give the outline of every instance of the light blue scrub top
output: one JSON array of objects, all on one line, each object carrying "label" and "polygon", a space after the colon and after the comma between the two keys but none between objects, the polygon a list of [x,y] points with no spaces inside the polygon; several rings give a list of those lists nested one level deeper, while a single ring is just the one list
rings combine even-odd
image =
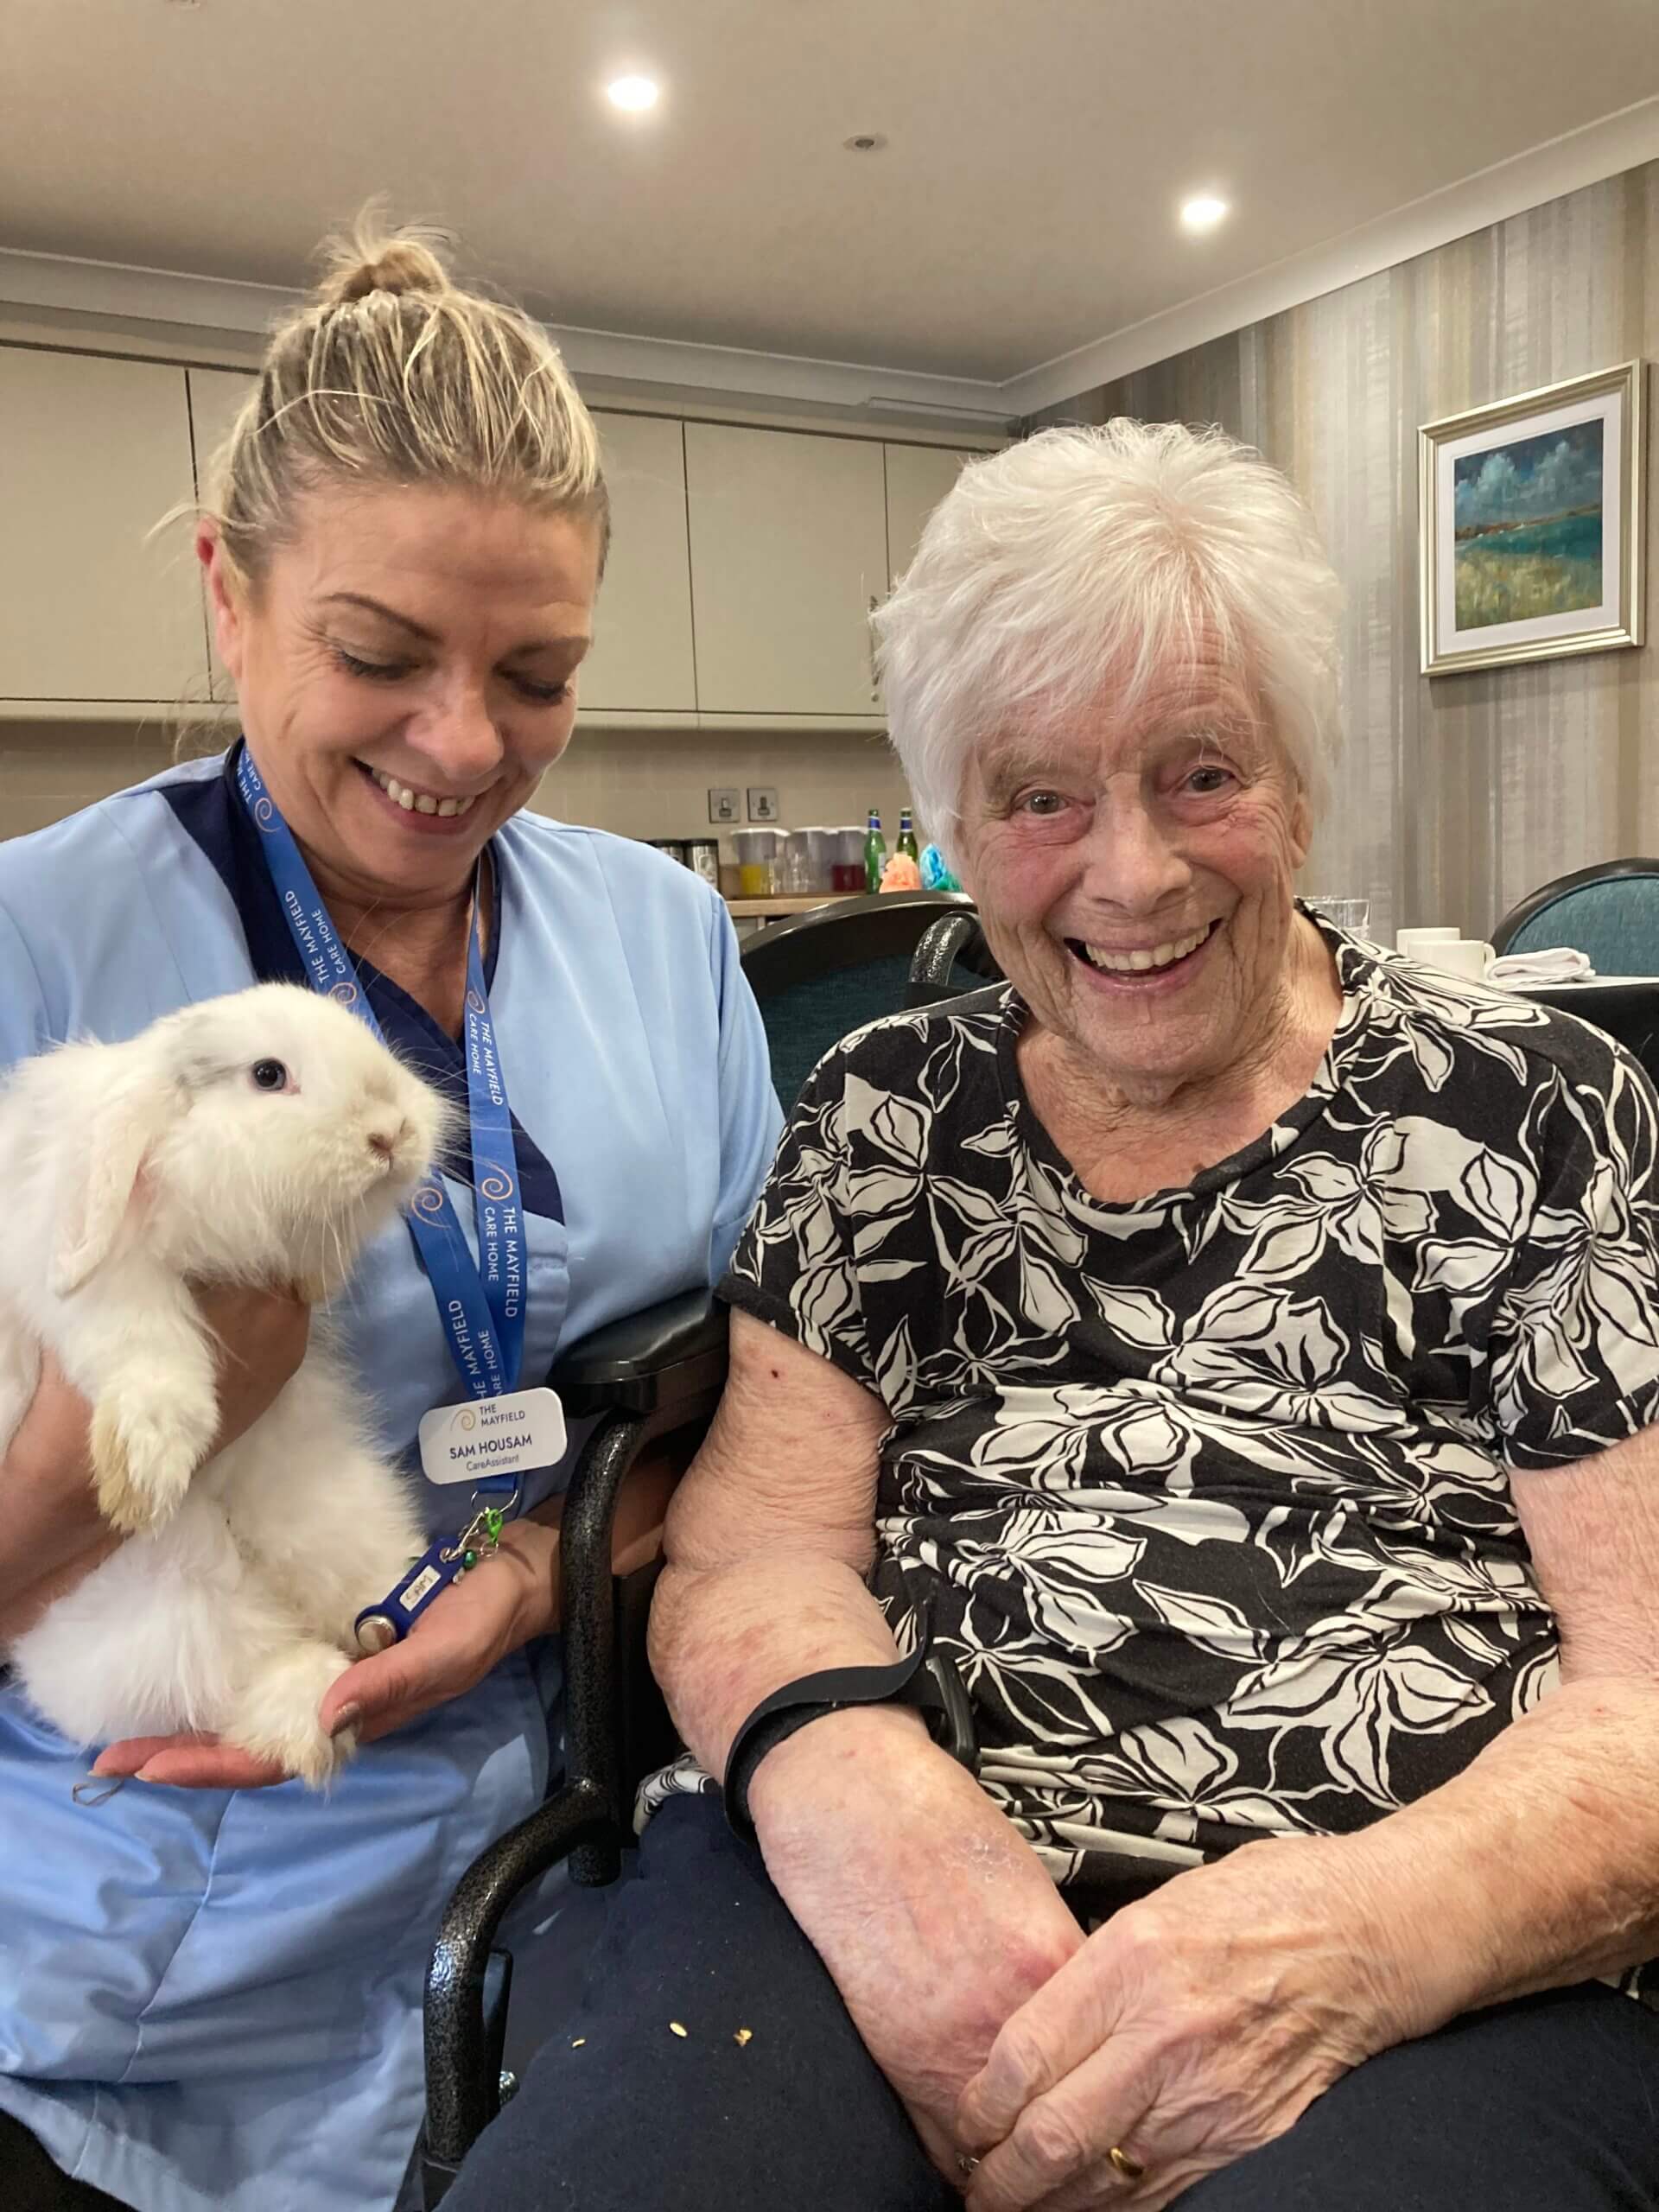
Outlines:
[{"label": "light blue scrub top", "polygon": [[[470,1694],[363,1751],[325,1801],[298,1786],[221,1793],[130,1783],[100,1806],[73,1802],[89,1762],[0,1686],[0,2105],[36,2133],[61,2168],[149,2212],[371,2212],[395,2202],[423,2111],[420,2010],[423,1973],[439,1910],[471,1859],[543,1798],[549,1779],[547,1704],[557,1691],[556,1646],[545,1643],[507,1660]],[[526,1381],[594,1327],[721,1274],[762,1180],[780,1127],[762,1029],[723,906],[708,887],[664,856],[631,842],[522,813],[494,841],[499,904],[492,1002],[514,1115],[557,1179],[566,1223],[531,1212]],[[0,1068],[74,1034],[120,1040],[178,1006],[250,984],[263,891],[239,880],[222,762],[183,766],[0,849]],[[426,1280],[400,1227],[370,1249],[341,1306],[346,1343],[389,1450],[404,1452],[425,1410],[462,1395]],[[465,1494],[432,1488],[413,1471],[432,1529],[455,1527]],[[450,1188],[470,1236],[471,1196]]]}]

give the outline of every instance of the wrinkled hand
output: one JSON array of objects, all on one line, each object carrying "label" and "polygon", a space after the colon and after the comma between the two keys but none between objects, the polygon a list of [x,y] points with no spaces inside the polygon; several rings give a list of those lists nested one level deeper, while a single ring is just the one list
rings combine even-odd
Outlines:
[{"label": "wrinkled hand", "polygon": [[939,2170],[959,2185],[954,2120],[960,2093],[982,2065],[1002,2023],[1083,1943],[1082,1932],[1031,1847],[965,1770],[929,1743],[918,1716],[891,1707],[848,1711],[816,1721],[776,1747],[757,1770],[749,1795],[769,1874],[830,1973],[867,2048],[894,2088]]},{"label": "wrinkled hand", "polygon": [[[354,1725],[359,1745],[373,1741],[473,1688],[505,1656],[550,1626],[555,1532],[526,1521],[504,1532],[500,1549],[435,1599],[401,1643],[353,1663],[330,1688],[319,1709],[330,1734]],[[125,1739],[105,1747],[92,1770],[99,1777],[132,1777],[149,1783],[219,1789],[270,1786],[289,1779],[281,1769],[200,1733]]]},{"label": "wrinkled hand", "polygon": [[[1197,2181],[1285,2132],[1341,2074],[1404,2034],[1402,1993],[1384,1984],[1389,1968],[1381,1920],[1345,1860],[1340,1840],[1294,1839],[1249,1846],[1216,1864],[1183,1875],[1116,1915],[1006,2023],[983,2069],[965,2090],[955,2122],[957,2135],[983,2158],[968,2191],[968,2212],[1156,2212]],[[1145,2168],[1144,2179],[1131,2182],[1109,2159],[1113,2145]]]}]

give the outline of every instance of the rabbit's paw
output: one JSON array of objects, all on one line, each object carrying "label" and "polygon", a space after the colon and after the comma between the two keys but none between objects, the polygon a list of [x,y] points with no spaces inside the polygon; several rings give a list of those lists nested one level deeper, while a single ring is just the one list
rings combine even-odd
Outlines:
[{"label": "rabbit's paw", "polygon": [[211,1441],[215,1416],[213,1408],[194,1416],[172,1396],[161,1392],[125,1390],[100,1397],[94,1408],[90,1433],[90,1452],[96,1497],[100,1511],[113,1526],[128,1533],[141,1533],[162,1524],[176,1511]]},{"label": "rabbit's paw", "polygon": [[355,1732],[348,1729],[331,1738],[321,1726],[318,1708],[328,1688],[351,1663],[337,1648],[307,1640],[264,1662],[241,1691],[229,1724],[221,1732],[226,1739],[259,1758],[271,1760],[313,1788],[325,1788],[356,1749]]}]

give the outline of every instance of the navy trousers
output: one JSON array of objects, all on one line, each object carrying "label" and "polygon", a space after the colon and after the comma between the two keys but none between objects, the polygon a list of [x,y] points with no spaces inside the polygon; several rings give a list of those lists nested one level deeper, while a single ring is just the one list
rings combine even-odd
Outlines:
[{"label": "navy trousers", "polygon": [[88,2183],[70,2179],[55,2165],[31,2133],[9,2114],[0,2112],[0,2212],[122,2212],[119,2202]]},{"label": "navy trousers", "polygon": [[[932,2169],[886,2081],[868,2056],[828,1975],[766,1878],[758,1853],[733,1839],[713,1799],[671,1800],[648,1828],[634,1872],[616,1887],[581,1992],[568,1999],[512,2101],[480,2139],[444,2205],[450,2212],[950,2212],[960,2197]],[[1185,2192],[1179,2212],[1659,2212],[1659,2015],[1594,1984],[1491,2009],[1370,2061],[1337,2083],[1286,2136]]]}]

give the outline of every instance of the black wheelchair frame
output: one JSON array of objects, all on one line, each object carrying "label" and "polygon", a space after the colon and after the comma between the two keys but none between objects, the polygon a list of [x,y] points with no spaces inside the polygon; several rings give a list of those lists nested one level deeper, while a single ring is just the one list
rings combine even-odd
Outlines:
[{"label": "black wheelchair frame", "polygon": [[566,1678],[566,1758],[563,1781],[539,1808],[498,1840],[467,1870],[446,1905],[428,1971],[424,2012],[427,2113],[419,2156],[428,2212],[442,2200],[470,2146],[499,2109],[502,2053],[512,1960],[493,1948],[504,1912],[524,1888],[567,1857],[574,1882],[600,1887],[617,1878],[638,1780],[673,1754],[672,1732],[645,1658],[645,1630],[657,1564],[619,1581],[612,1573],[613,1530],[622,1482],[645,1446],[680,1429],[705,1425],[718,1401],[727,1366],[727,1315],[707,1290],[695,1290],[594,1332],[556,1365],[550,1378],[569,1418],[598,1417],[571,1476],[562,1526],[560,1562]]},{"label": "black wheelchair frame", "polygon": [[[566,1679],[566,1752],[563,1778],[543,1805],[483,1853],[464,1874],[444,1910],[429,1969],[423,2007],[427,2110],[419,2152],[427,2211],[439,2204],[474,2141],[501,2108],[501,2066],[512,1961],[493,1946],[503,1916],[518,1893],[566,1858],[573,1882],[599,1888],[616,1879],[632,1832],[632,1800],[638,1783],[679,1748],[646,1658],[645,1625],[660,1560],[619,1581],[612,1573],[613,1533],[621,1485],[645,1445],[708,1421],[719,1399],[727,1368],[728,1316],[710,1293],[698,1289],[627,1318],[589,1336],[556,1364],[550,1378],[569,1418],[597,1417],[569,1484],[562,1527],[560,1566]],[[910,901],[944,908],[915,947],[906,1005],[912,1008],[950,1000],[971,1007],[990,992],[961,995],[954,969],[997,976],[969,903],[910,895]],[[905,894],[889,894],[878,904],[886,911]]]}]

